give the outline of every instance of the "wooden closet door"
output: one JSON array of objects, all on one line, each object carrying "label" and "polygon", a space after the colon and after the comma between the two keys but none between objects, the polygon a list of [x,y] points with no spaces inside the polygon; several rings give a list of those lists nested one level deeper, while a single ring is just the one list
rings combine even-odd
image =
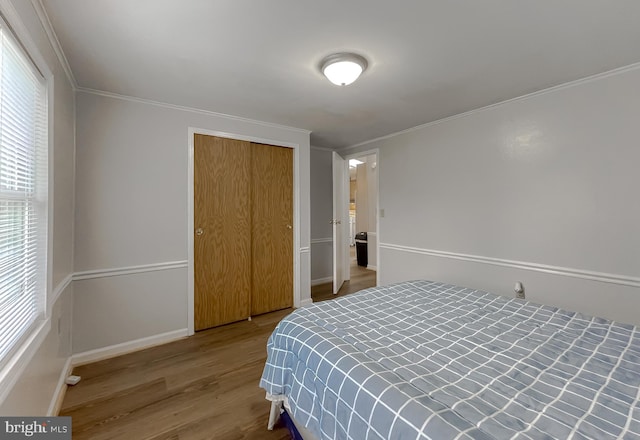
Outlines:
[{"label": "wooden closet door", "polygon": [[252,189],[251,193],[252,213],[252,254],[253,260],[252,281],[251,314],[256,315],[293,306],[293,149],[253,143],[251,147]]},{"label": "wooden closet door", "polygon": [[194,323],[195,331],[245,319],[250,316],[251,289],[251,179],[250,142],[196,134],[194,140]]}]

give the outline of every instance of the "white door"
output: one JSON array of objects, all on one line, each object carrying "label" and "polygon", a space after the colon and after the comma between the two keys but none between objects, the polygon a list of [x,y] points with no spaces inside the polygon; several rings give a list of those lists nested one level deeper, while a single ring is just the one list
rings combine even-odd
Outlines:
[{"label": "white door", "polygon": [[333,151],[332,162],[333,160],[333,216],[332,220],[333,228],[333,293],[337,294],[344,281],[350,278],[349,268],[348,247],[348,234],[349,230],[348,213],[348,198],[347,196],[348,182],[347,162],[339,155]]}]

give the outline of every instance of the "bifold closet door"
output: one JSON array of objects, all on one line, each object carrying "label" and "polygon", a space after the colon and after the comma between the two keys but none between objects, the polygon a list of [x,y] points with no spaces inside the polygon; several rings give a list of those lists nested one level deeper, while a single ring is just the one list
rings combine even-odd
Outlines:
[{"label": "bifold closet door", "polygon": [[196,134],[194,139],[194,330],[200,330],[249,318],[251,311],[251,166],[250,142]]},{"label": "bifold closet door", "polygon": [[256,315],[293,306],[293,149],[268,145],[251,143],[251,173],[252,177],[251,206],[252,246],[252,281],[251,314]]}]

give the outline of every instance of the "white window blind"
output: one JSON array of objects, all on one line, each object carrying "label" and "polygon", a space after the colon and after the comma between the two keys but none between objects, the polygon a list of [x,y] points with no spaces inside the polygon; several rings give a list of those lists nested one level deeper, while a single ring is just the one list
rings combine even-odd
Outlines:
[{"label": "white window blind", "polygon": [[0,22],[0,366],[4,365],[34,328],[36,323],[43,315],[46,290],[47,220],[47,160],[47,120],[46,87],[43,79],[14,37],[4,22]]}]

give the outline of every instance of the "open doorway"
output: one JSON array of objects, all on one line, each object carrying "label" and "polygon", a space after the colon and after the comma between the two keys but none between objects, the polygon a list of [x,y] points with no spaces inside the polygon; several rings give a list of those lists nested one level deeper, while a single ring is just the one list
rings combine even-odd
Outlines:
[{"label": "open doorway", "polygon": [[[333,203],[332,231],[333,253],[333,273],[332,294],[340,296],[378,285],[379,257],[378,232],[379,228],[378,211],[378,161],[379,155],[376,149],[368,152],[355,153],[343,158],[335,150],[332,154]],[[366,242],[363,234],[358,236],[358,232],[366,234]],[[351,162],[351,168],[348,162],[353,159],[357,160]],[[358,249],[361,257],[358,262]],[[355,176],[352,184],[351,175]],[[354,190],[353,195],[351,191],[352,185]]]},{"label": "open doorway", "polygon": [[349,278],[351,287],[367,288],[377,285],[378,253],[378,155],[376,151],[359,153],[345,157],[348,163],[349,171],[349,185],[348,189],[349,207],[349,238],[347,244],[349,248]]}]

